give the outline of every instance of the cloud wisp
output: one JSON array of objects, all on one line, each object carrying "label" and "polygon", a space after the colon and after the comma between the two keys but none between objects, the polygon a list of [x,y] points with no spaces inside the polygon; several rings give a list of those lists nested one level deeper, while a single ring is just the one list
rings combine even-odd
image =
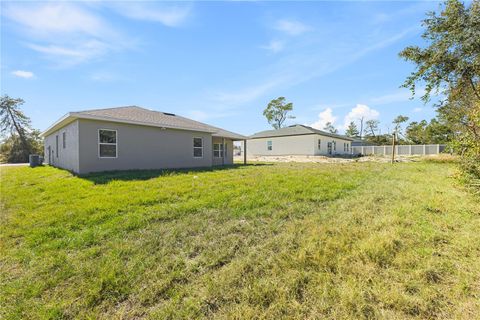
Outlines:
[{"label": "cloud wisp", "polygon": [[300,21],[283,19],[277,21],[274,26],[274,29],[281,32],[291,36],[297,36],[302,34],[312,29],[310,27]]},{"label": "cloud wisp", "polygon": [[35,77],[34,73],[29,71],[19,70],[15,70],[10,73],[16,77],[27,79],[31,79]]},{"label": "cloud wisp", "polygon": [[284,47],[285,47],[285,43],[284,41],[276,40],[272,40],[266,45],[260,47],[262,48],[273,53],[277,53],[283,51]]},{"label": "cloud wisp", "polygon": [[107,3],[107,5],[119,14],[130,19],[140,20],[160,23],[168,27],[178,27],[184,24],[191,14],[192,8],[191,4],[181,5],[166,5],[162,3],[152,2],[116,2],[114,3]]}]

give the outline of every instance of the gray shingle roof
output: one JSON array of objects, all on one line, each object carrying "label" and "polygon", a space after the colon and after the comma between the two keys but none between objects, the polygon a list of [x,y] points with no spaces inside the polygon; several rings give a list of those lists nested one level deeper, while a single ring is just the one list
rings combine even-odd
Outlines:
[{"label": "gray shingle roof", "polygon": [[[146,125],[184,130],[207,132],[212,133],[213,136],[217,136],[240,140],[246,139],[246,137],[229,131],[196,121],[171,113],[155,111],[136,106],[127,106],[111,108],[87,110],[69,113],[66,117],[97,119],[107,121],[123,122],[141,125]],[[44,132],[45,134],[57,124],[55,124]]]},{"label": "gray shingle roof", "polygon": [[346,140],[353,141],[353,139],[349,137],[342,135],[335,134],[316,129],[305,125],[301,125],[297,124],[298,125],[293,125],[288,127],[284,127],[276,130],[268,130],[259,132],[249,136],[249,139],[264,138],[270,137],[289,136],[315,134]]}]

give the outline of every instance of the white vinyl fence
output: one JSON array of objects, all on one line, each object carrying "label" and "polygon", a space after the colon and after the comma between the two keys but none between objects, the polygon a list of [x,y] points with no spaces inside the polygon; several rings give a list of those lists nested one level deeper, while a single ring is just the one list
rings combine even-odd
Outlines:
[{"label": "white vinyl fence", "polygon": [[[445,149],[445,145],[436,144],[434,145],[395,145],[395,155],[430,155],[442,153]],[[352,154],[371,155],[392,155],[392,145],[385,145],[383,146],[352,146]]]}]

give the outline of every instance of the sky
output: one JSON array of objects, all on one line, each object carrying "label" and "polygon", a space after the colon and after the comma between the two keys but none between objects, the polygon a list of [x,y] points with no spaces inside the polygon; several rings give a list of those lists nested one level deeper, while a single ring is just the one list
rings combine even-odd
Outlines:
[{"label": "sky", "polygon": [[413,121],[435,117],[433,104],[424,104],[417,96],[412,100],[410,91],[399,87],[415,66],[399,58],[398,53],[408,45],[423,45],[421,21],[427,11],[438,10],[440,2],[364,2],[160,2],[65,1],[61,2],[1,2],[1,94],[24,99],[23,111],[32,119],[32,126],[42,131],[68,112],[90,109],[135,105],[158,111],[171,112],[246,135],[271,128],[262,113],[270,100],[283,96],[294,105],[292,113],[296,118],[288,120],[287,124],[306,124],[322,130],[326,122],[332,122],[341,133],[351,120],[359,124],[359,119],[379,119],[382,133],[390,131],[392,119],[399,114],[406,115]]}]

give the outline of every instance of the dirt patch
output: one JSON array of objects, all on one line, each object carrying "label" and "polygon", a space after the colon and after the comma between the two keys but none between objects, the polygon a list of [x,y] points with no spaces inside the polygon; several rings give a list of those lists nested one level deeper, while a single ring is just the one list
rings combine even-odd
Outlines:
[{"label": "dirt patch", "polygon": [[[391,156],[373,156],[351,157],[336,157],[318,156],[296,155],[292,155],[288,156],[261,156],[251,157],[246,160],[249,162],[290,162],[313,163],[338,163],[361,162],[370,162],[387,163],[391,161]],[[429,156],[398,156],[395,158],[396,162],[416,162],[424,159],[433,158],[437,158],[439,155],[431,155]],[[244,159],[237,158],[239,161]]]}]

